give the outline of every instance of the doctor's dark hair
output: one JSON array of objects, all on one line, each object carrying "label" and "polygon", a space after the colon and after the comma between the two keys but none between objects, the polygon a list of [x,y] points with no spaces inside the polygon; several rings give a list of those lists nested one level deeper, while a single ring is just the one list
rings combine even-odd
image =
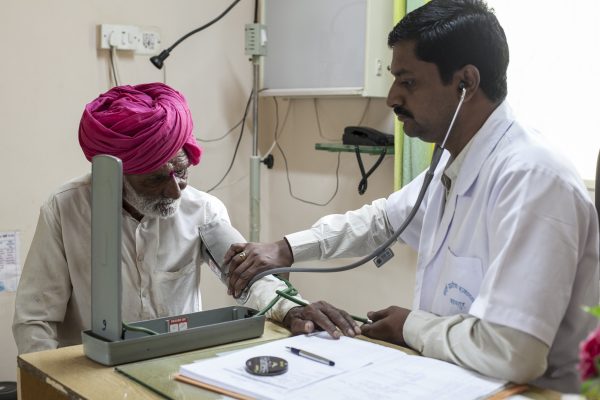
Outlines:
[{"label": "doctor's dark hair", "polygon": [[388,36],[388,44],[391,48],[401,40],[415,40],[415,54],[420,60],[436,64],[442,80],[446,84],[450,83],[452,74],[464,66],[470,64],[478,68],[480,75],[480,87],[488,98],[494,102],[503,101],[507,94],[506,72],[509,60],[509,52],[505,34],[492,10],[482,0],[431,0],[430,2],[406,15],[394,28]]}]

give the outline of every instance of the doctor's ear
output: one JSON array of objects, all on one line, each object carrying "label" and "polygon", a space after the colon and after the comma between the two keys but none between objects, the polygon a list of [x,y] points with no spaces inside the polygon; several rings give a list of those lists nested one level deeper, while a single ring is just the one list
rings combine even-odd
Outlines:
[{"label": "doctor's ear", "polygon": [[479,86],[480,80],[480,76],[478,68],[473,65],[469,64],[460,69],[455,76],[458,80],[457,90],[460,96],[464,90],[466,95],[468,98],[476,91]]}]

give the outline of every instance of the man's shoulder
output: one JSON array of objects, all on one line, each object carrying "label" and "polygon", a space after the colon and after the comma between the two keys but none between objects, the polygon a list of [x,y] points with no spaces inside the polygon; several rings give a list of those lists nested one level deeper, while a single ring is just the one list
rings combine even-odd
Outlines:
[{"label": "man's shoulder", "polygon": [[585,196],[586,191],[581,178],[575,167],[559,149],[554,147],[540,132],[515,122],[506,134],[490,157],[490,167],[497,172],[493,175],[501,181],[501,176],[507,177],[512,176],[517,178],[525,185],[527,180],[536,181],[539,186],[542,181],[551,182],[555,185],[570,188]]},{"label": "man's shoulder", "polygon": [[214,196],[206,192],[199,190],[192,186],[188,185],[185,190],[182,191],[182,201],[198,202],[207,203],[217,203],[222,204],[221,200]]},{"label": "man's shoulder", "polygon": [[90,173],[70,180],[64,183],[55,190],[48,198],[47,202],[58,201],[67,201],[74,198],[89,197],[91,192],[91,175]]},{"label": "man's shoulder", "polygon": [[205,214],[227,214],[226,208],[223,202],[216,197],[208,193],[199,190],[193,187],[188,185],[185,190],[182,191],[181,204],[180,210],[187,214],[195,214],[200,213]]}]

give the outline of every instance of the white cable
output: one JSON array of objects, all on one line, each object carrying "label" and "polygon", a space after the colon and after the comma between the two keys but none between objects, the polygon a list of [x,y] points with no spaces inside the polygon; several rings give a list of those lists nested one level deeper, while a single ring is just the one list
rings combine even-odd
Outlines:
[{"label": "white cable", "polygon": [[117,60],[116,50],[117,50],[116,46],[111,45],[110,50],[110,65],[112,72],[114,82],[115,86],[119,86],[120,84],[120,76],[118,71]]},{"label": "white cable", "polygon": [[324,139],[331,142],[335,142],[339,140],[336,138],[329,138],[324,135],[322,131],[322,126],[321,128],[319,113],[317,105],[317,98],[313,98],[313,103],[316,119],[316,120],[319,136]]},{"label": "white cable", "polygon": [[[279,129],[279,134],[277,134],[278,126],[278,122],[276,124],[275,130],[274,139],[272,144],[266,153],[261,159],[263,162],[272,152],[277,144],[277,140],[281,135],[284,129],[289,113],[292,99],[289,99],[290,102],[286,111],[282,125],[281,129]],[[367,100],[366,104],[360,119],[357,126],[361,126],[366,116],[371,102],[370,96]],[[276,121],[278,121],[278,107],[275,97],[272,98],[275,100],[276,116]],[[317,113],[317,120],[318,118],[318,111]],[[316,108],[316,101],[315,106]]]},{"label": "white cable", "polygon": [[276,121],[275,128],[273,136],[274,136],[273,142],[269,149],[266,153],[260,160],[263,161],[270,155],[276,146],[278,142],[277,143],[278,139],[283,132],[288,119],[289,114],[292,104],[292,99],[290,99],[288,105],[281,128],[279,130],[279,122],[278,103],[276,97],[273,98],[275,105],[275,115]]},{"label": "white cable", "polygon": [[466,95],[466,90],[463,86],[461,96],[459,102],[449,126],[447,132],[441,145],[441,149],[445,149],[445,145],[451,130],[452,129],[455,122],[455,120],[460,109],[462,105]]}]

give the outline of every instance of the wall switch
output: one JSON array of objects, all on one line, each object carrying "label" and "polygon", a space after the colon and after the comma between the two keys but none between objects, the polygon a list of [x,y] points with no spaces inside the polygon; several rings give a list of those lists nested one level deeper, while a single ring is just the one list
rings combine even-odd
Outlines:
[{"label": "wall switch", "polygon": [[114,47],[118,50],[136,50],[141,46],[142,34],[140,29],[136,26],[122,25],[116,25],[102,24],[100,30],[100,49],[110,49]]},{"label": "wall switch", "polygon": [[118,50],[124,50],[133,51],[137,54],[148,55],[160,53],[160,47],[161,43],[158,29],[150,27],[146,28],[130,25],[122,25],[102,24],[100,27],[100,49],[110,49],[114,47]]},{"label": "wall switch", "polygon": [[255,56],[265,56],[267,53],[267,46],[266,25],[262,24],[255,23],[251,24],[245,24],[245,54]]}]

